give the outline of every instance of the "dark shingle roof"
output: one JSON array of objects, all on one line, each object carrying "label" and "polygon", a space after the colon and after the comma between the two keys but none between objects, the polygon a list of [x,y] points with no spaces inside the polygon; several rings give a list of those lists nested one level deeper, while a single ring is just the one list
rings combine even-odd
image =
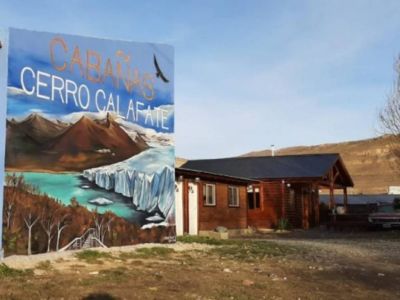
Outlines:
[{"label": "dark shingle roof", "polygon": [[268,179],[291,178],[320,178],[326,175],[332,167],[340,158],[339,154],[312,154],[308,155],[291,155],[283,156],[243,157],[217,159],[195,160],[190,160],[183,165],[182,168],[200,171],[213,172],[211,173],[255,179]]}]

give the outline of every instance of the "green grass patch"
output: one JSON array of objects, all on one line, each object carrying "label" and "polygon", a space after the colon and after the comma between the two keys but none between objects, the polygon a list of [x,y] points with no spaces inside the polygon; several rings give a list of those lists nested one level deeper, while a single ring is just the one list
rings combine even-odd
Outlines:
[{"label": "green grass patch", "polygon": [[110,281],[117,281],[119,282],[126,279],[128,274],[128,269],[124,267],[120,267],[116,268],[105,270],[100,271],[99,275],[104,277],[105,280]]},{"label": "green grass patch", "polygon": [[212,238],[205,236],[195,236],[185,235],[183,236],[179,236],[177,237],[177,241],[184,243],[195,243],[211,245],[219,246],[222,245],[230,245],[235,243],[234,241],[230,240],[225,240]]},{"label": "green grass patch", "polygon": [[133,252],[120,252],[118,257],[119,259],[124,261],[137,258],[137,254],[136,253],[132,251]]},{"label": "green grass patch", "polygon": [[12,268],[3,263],[1,264],[0,265],[0,278],[6,278],[24,276],[31,276],[33,275],[33,271],[31,269],[21,270]]},{"label": "green grass patch", "polygon": [[127,280],[129,275],[128,269],[124,267],[119,267],[117,268],[109,269],[105,270],[101,270],[98,275],[90,275],[89,277],[85,278],[81,281],[80,285],[85,286],[94,286],[99,284],[108,283],[119,283]]},{"label": "green grass patch", "polygon": [[84,261],[87,263],[96,264],[100,264],[102,263],[101,259],[112,258],[112,255],[109,253],[105,252],[101,252],[94,250],[83,250],[85,251],[77,252],[75,256],[79,259]]},{"label": "green grass patch", "polygon": [[137,257],[144,258],[152,258],[167,257],[174,253],[175,251],[174,249],[165,247],[152,247],[150,248],[140,248],[135,251]]},{"label": "green grass patch", "polygon": [[178,237],[178,241],[185,243],[197,243],[217,246],[209,251],[209,253],[217,254],[221,257],[229,258],[242,261],[252,261],[267,258],[267,257],[284,256],[295,252],[297,247],[288,246],[266,241],[238,240],[226,240],[218,239],[202,236],[187,236]]},{"label": "green grass patch", "polygon": [[296,248],[291,246],[281,245],[272,242],[264,241],[231,241],[231,244],[218,247],[211,249],[210,252],[220,256],[220,257],[232,259],[240,261],[245,261],[249,262],[257,260],[262,260],[266,258],[280,256],[285,256],[294,253],[296,250]]},{"label": "green grass patch", "polygon": [[44,261],[42,261],[38,263],[35,267],[37,269],[43,270],[47,271],[52,270],[52,266],[50,261],[48,260]]},{"label": "green grass patch", "polygon": [[123,260],[124,261],[132,259],[145,258],[143,259],[152,258],[162,258],[167,257],[176,252],[175,251],[175,250],[171,248],[163,247],[153,247],[149,248],[139,248],[134,251],[130,252],[121,252],[119,255],[119,259]]},{"label": "green grass patch", "polygon": [[178,241],[185,243],[197,243],[217,246],[214,248],[208,251],[221,257],[244,261],[251,261],[263,259],[268,257],[283,256],[294,253],[296,251],[296,247],[282,245],[268,241],[237,240],[223,240],[202,236],[186,236],[178,237]]}]

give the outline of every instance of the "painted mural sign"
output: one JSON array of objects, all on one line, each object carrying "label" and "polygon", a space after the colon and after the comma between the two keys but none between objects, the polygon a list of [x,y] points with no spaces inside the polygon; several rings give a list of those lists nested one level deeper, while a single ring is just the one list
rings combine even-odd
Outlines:
[{"label": "painted mural sign", "polygon": [[0,50],[3,80],[7,77],[1,96],[2,104],[7,103],[4,128],[5,134],[3,218],[3,248],[6,255],[74,249],[89,246],[115,246],[146,242],[174,241],[174,150],[173,49],[165,45],[108,40],[76,36],[9,29],[1,34],[2,46]]}]

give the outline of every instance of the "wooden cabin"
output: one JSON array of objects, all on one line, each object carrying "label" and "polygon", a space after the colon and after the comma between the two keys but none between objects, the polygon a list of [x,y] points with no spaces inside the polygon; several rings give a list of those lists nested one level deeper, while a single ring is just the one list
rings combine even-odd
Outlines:
[{"label": "wooden cabin", "polygon": [[175,207],[176,211],[175,218],[177,235],[182,235],[185,233],[196,235],[204,231],[214,231],[217,227],[221,226],[231,230],[242,230],[248,228],[247,219],[247,187],[252,181],[247,179],[202,171],[190,170],[183,168],[176,168],[175,172],[176,176],[175,189]]},{"label": "wooden cabin", "polygon": [[347,204],[347,187],[353,187],[353,182],[339,154],[311,154],[308,155],[268,156],[260,157],[244,157],[204,160],[191,160],[185,163],[182,168],[249,179],[253,182],[247,186],[247,224],[252,227],[263,228],[276,228],[280,219],[287,219],[292,227],[305,229],[319,225],[319,189],[330,189],[330,208],[335,208],[334,192],[339,189],[343,191],[345,208]]}]

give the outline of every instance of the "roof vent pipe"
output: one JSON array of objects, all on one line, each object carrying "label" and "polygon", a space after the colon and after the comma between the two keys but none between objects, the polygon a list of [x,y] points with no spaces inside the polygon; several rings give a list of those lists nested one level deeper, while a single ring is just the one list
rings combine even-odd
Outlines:
[{"label": "roof vent pipe", "polygon": [[275,145],[273,144],[271,144],[271,156],[275,156]]}]

